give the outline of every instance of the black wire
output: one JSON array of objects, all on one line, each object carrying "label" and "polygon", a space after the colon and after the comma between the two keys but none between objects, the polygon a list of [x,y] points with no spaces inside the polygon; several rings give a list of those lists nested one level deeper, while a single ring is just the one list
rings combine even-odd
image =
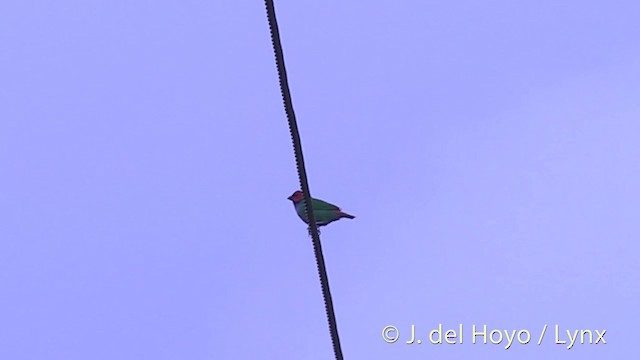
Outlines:
[{"label": "black wire", "polygon": [[305,209],[309,225],[309,232],[312,238],[315,255],[324,298],[325,305],[335,356],[337,360],[342,360],[343,356],[341,348],[331,294],[323,255],[318,231],[313,212],[310,193],[308,184],[302,151],[301,143],[290,93],[284,61],[284,59],[274,7],[273,0],[265,0],[267,14],[276,61],[280,84],[285,110],[287,116],[295,154],[300,185],[305,198]]}]

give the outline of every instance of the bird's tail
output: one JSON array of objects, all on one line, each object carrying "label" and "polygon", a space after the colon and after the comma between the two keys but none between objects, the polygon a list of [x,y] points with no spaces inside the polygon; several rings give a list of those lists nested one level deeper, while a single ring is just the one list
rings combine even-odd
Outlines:
[{"label": "bird's tail", "polygon": [[337,211],[337,214],[341,217],[350,218],[348,219],[353,219],[356,217],[354,216],[349,214],[341,211]]}]

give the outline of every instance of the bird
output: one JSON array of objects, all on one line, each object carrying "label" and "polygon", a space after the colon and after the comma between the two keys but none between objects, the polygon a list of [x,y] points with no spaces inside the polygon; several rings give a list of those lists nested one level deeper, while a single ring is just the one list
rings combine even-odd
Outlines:
[{"label": "bird", "polygon": [[[342,218],[354,219],[354,216],[344,212],[337,206],[319,199],[312,198],[313,213],[318,227],[327,225]],[[295,191],[288,199],[292,201],[295,209],[298,215],[304,222],[308,224],[308,221],[305,210],[305,201],[303,192],[299,191]]]}]

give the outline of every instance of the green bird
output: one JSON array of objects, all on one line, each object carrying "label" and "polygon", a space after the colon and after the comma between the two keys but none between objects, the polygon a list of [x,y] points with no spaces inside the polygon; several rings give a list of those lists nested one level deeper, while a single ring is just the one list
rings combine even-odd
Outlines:
[{"label": "green bird", "polygon": [[[318,227],[326,225],[341,218],[353,219],[355,216],[346,213],[336,206],[319,199],[312,198],[312,206],[315,220]],[[306,216],[304,196],[303,192],[299,191],[295,191],[288,199],[292,201],[298,215],[304,222],[308,224],[308,220]]]}]

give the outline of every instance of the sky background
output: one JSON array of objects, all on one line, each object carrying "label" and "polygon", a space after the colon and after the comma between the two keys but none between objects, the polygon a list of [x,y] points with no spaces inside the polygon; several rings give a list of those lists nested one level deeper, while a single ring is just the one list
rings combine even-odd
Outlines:
[{"label": "sky background", "polygon": [[[357,218],[333,223],[322,230],[322,242],[345,359],[565,359],[637,358],[640,291],[639,233],[640,175],[640,1],[294,1],[275,2],[312,195],[338,205]],[[311,240],[287,197],[299,187],[292,147],[282,103],[264,5],[261,1],[2,1],[0,12],[0,359],[36,359],[331,359],[333,354]],[[531,332],[531,344],[472,344],[471,325]],[[606,330],[606,345],[555,345],[554,325],[566,341],[566,329]],[[453,330],[464,324],[463,345],[431,345],[426,334],[440,324]],[[401,333],[397,344],[384,343],[381,333],[386,325],[396,325]],[[407,345],[411,323],[424,344]],[[535,345],[545,323],[550,326],[541,345]]]}]

